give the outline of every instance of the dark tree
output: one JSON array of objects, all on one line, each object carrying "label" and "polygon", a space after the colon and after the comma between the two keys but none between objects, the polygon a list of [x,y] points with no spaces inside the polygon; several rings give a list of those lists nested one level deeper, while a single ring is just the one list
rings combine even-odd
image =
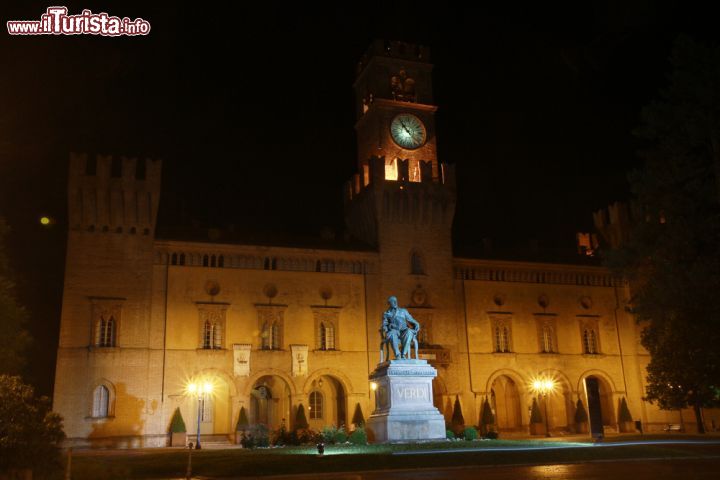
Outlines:
[{"label": "dark tree", "polygon": [[305,429],[309,428],[309,426],[305,413],[304,407],[301,403],[298,407],[295,420],[295,430],[301,429]]},{"label": "dark tree", "polygon": [[543,423],[543,419],[540,410],[539,405],[536,398],[533,398],[533,402],[531,408],[530,423],[535,424],[539,424]]},{"label": "dark tree", "polygon": [[9,230],[2,217],[0,217],[0,373],[9,374],[19,374],[25,364],[24,353],[30,342],[30,336],[24,327],[27,319],[27,314],[24,308],[17,303],[15,292],[13,278],[5,248],[5,238]]},{"label": "dark tree", "polygon": [[480,422],[481,433],[484,435],[491,431],[493,426],[495,423],[495,417],[493,413],[489,402],[487,396],[482,407],[482,411],[481,415]]},{"label": "dark tree", "polygon": [[458,396],[457,395],[454,403],[452,416],[451,421],[452,428],[456,435],[464,430],[465,426],[464,418]]},{"label": "dark tree", "polygon": [[719,404],[720,365],[720,281],[720,48],[702,45],[684,36],[676,41],[670,60],[673,68],[668,85],[659,98],[642,111],[642,125],[636,132],[646,143],[643,168],[629,176],[634,197],[634,222],[627,237],[617,250],[607,253],[608,265],[618,270],[630,281],[633,291],[631,308],[644,329],[640,340],[652,357],[648,367],[646,399],[665,409],[694,408],[699,433],[704,431],[702,409]]},{"label": "dark tree", "polygon": [[36,397],[32,387],[23,383],[19,376],[0,375],[0,472],[15,468],[19,469],[26,468],[32,469],[38,478],[46,478],[39,474],[49,475],[61,468],[59,444],[65,437],[62,427],[62,420],[59,415],[51,411],[49,398],[45,397]]},{"label": "dark tree", "polygon": [[632,422],[632,416],[627,405],[626,399],[623,397],[621,400],[619,407],[618,420],[619,423],[626,422]]},{"label": "dark tree", "polygon": [[588,421],[588,416],[583,404],[581,400],[578,399],[574,416],[574,423],[579,424],[584,423]]},{"label": "dark tree", "polygon": [[357,427],[359,427],[364,426],[365,422],[364,416],[362,410],[362,409],[359,403],[357,403],[355,409],[352,419],[352,423]]},{"label": "dark tree", "polygon": [[238,420],[236,426],[236,431],[243,431],[248,429],[249,427],[249,423],[245,408],[244,409],[244,405],[240,410]]}]

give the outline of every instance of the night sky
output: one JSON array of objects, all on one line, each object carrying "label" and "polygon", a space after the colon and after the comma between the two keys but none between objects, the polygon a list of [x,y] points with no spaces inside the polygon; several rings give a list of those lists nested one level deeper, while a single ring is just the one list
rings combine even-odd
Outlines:
[{"label": "night sky", "polygon": [[[454,229],[456,253],[470,256],[489,237],[497,252],[526,252],[532,240],[545,251],[573,253],[575,231],[591,231],[591,213],[610,202],[628,197],[626,173],[640,164],[635,151],[641,146],[630,131],[638,124],[640,110],[664,85],[672,39],[683,32],[703,41],[717,42],[717,14],[683,2],[574,2],[554,10],[536,1],[535,7],[465,8],[409,2],[361,2],[336,11],[298,1],[287,7],[271,1],[265,10],[254,10],[239,1],[233,8],[208,4],[173,4],[89,1],[2,4],[0,43],[0,212],[13,229],[8,243],[22,301],[31,310],[31,329],[35,340],[27,375],[43,393],[51,393],[62,287],[66,229],[66,187],[68,151],[162,158],[164,162],[160,230],[223,228],[287,237],[318,237],[324,226],[343,231],[341,186],[356,171],[353,84],[356,62],[373,38],[398,39],[432,47],[440,161],[457,164],[459,199]],[[148,37],[10,37],[4,27],[6,20],[36,19],[53,3],[67,5],[72,14],[84,9],[149,20],[153,29]],[[56,221],[50,228],[39,225],[42,214]]]}]

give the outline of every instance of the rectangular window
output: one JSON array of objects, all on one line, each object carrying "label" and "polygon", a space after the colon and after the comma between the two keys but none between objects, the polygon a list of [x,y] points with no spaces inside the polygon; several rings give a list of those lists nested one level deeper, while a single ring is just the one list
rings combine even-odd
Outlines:
[{"label": "rectangular window", "polygon": [[202,401],[201,410],[201,423],[211,423],[213,420],[213,401],[211,395],[206,395],[198,401]]},{"label": "rectangular window", "polygon": [[398,181],[398,161],[396,157],[390,160],[386,160],[385,171],[385,179],[389,180]]}]

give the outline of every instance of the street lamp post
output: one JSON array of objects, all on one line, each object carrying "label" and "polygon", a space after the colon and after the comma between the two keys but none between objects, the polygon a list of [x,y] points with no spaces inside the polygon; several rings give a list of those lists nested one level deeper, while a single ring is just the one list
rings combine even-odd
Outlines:
[{"label": "street lamp post", "polygon": [[207,396],[212,393],[213,387],[210,382],[198,383],[192,382],[187,387],[188,392],[192,395],[196,395],[198,407],[197,416],[197,421],[196,442],[195,449],[201,449],[200,437],[201,431],[201,421],[202,413]]},{"label": "street lamp post", "polygon": [[532,386],[534,391],[543,399],[544,407],[545,426],[546,428],[545,436],[550,437],[548,416],[547,403],[548,394],[554,390],[555,385],[553,379],[538,379],[533,382]]}]

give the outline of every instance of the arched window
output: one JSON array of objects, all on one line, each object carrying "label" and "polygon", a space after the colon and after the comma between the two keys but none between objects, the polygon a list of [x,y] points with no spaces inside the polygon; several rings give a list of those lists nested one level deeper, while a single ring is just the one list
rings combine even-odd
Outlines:
[{"label": "arched window", "polygon": [[204,255],[203,258],[203,265],[204,267],[208,267],[209,265],[209,257],[208,255]]},{"label": "arched window", "polygon": [[221,326],[216,322],[211,322],[210,320],[206,320],[203,327],[203,349],[222,349],[222,335]]},{"label": "arched window", "polygon": [[177,265],[178,260],[178,256],[177,253],[173,253],[171,257],[171,265]]},{"label": "arched window", "polygon": [[332,323],[328,322],[320,322],[320,350],[335,350],[335,329]]},{"label": "arched window", "polygon": [[185,265],[185,254],[183,253],[181,253],[179,257],[179,265]]},{"label": "arched window", "polygon": [[96,346],[101,347],[114,347],[115,343],[116,333],[115,335],[116,323],[113,316],[100,316],[96,328]]},{"label": "arched window", "polygon": [[323,396],[321,392],[317,391],[310,392],[309,401],[309,407],[310,419],[323,419]]},{"label": "arched window", "polygon": [[411,256],[411,274],[418,275],[424,275],[425,273],[423,261],[422,256],[417,252],[413,252]]},{"label": "arched window", "polygon": [[103,385],[99,385],[94,390],[93,394],[92,417],[99,418],[108,417],[109,411],[109,404],[110,398],[109,391],[107,387]]}]

